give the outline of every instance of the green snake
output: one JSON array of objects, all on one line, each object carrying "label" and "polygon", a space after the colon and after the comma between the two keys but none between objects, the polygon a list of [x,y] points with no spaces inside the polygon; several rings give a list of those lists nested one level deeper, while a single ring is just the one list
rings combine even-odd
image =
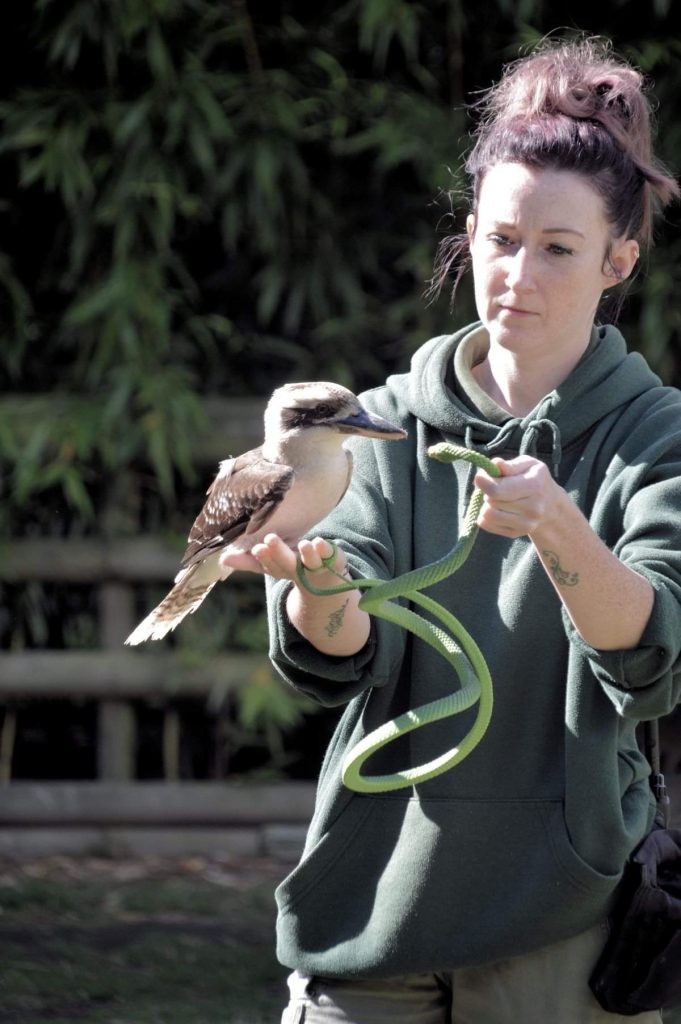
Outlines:
[{"label": "green snake", "polygon": [[[329,588],[315,588],[299,558],[297,569],[298,582],[311,593],[322,596],[358,589],[365,590],[358,607],[371,614],[397,624],[429,644],[447,660],[459,677],[460,687],[449,695],[409,710],[369,733],[348,752],[342,766],[342,780],[346,787],[361,793],[378,793],[409,787],[433,778],[453,767],[467,756],[481,740],[489,724],[493,703],[492,680],[485,660],[477,644],[455,616],[421,591],[447,577],[460,568],[470,554],[478,532],[477,519],[485,496],[475,487],[461,523],[458,539],[453,549],[439,560],[388,581],[369,578],[346,581]],[[366,760],[386,745],[416,729],[455,715],[473,706],[479,701],[477,716],[469,731],[457,746],[427,763],[389,774],[365,775],[362,770]],[[501,471],[491,460],[477,452],[446,442],[427,448],[428,456],[444,463],[462,459],[481,468],[497,478]],[[438,624],[430,621],[417,612],[394,603],[394,598],[404,598],[426,611]],[[335,548],[333,554],[323,560],[323,567],[330,568],[336,556]]]}]

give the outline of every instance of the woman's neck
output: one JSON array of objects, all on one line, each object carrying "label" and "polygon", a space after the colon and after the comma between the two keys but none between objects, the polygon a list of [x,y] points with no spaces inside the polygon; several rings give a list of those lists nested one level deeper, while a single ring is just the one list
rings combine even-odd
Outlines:
[{"label": "woman's neck", "polygon": [[583,353],[561,361],[554,358],[543,360],[535,354],[525,360],[513,352],[491,345],[486,358],[471,369],[479,386],[502,408],[517,417],[523,417],[533,410],[542,399],[566,379],[580,360]]}]

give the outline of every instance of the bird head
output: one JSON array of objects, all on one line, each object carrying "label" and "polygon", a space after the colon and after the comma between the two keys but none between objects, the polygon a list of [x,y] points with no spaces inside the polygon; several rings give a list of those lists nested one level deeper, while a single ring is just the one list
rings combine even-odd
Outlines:
[{"label": "bird head", "polygon": [[277,389],[269,401],[265,415],[266,436],[289,434],[313,427],[326,428],[342,434],[354,434],[382,439],[401,439],[407,436],[406,431],[364,408],[355,395],[345,387],[334,383],[317,381],[287,384]]}]

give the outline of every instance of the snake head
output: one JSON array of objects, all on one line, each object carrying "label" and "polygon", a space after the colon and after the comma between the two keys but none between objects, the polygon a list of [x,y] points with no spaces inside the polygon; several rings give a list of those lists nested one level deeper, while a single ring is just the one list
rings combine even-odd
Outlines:
[{"label": "snake head", "polygon": [[485,470],[490,476],[497,477],[501,475],[500,469],[486,456],[479,452],[448,442],[442,442],[428,447],[427,453],[429,457],[441,462],[449,463],[459,460],[465,461]]},{"label": "snake head", "polygon": [[458,453],[466,450],[448,442],[443,442],[427,447],[427,456],[438,461],[445,462],[451,462],[460,457]]}]

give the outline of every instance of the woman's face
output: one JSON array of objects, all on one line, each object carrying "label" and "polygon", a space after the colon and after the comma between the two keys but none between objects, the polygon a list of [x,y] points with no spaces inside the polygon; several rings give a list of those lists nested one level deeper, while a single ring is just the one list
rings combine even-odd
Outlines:
[{"label": "woman's face", "polygon": [[[587,346],[596,311],[603,290],[629,275],[639,252],[635,240],[614,240],[605,216],[603,200],[584,176],[574,172],[537,169],[516,163],[502,163],[490,167],[482,181],[476,214],[467,219],[478,313],[493,343],[516,354],[576,363]],[[605,256],[611,243],[610,262]]]}]

